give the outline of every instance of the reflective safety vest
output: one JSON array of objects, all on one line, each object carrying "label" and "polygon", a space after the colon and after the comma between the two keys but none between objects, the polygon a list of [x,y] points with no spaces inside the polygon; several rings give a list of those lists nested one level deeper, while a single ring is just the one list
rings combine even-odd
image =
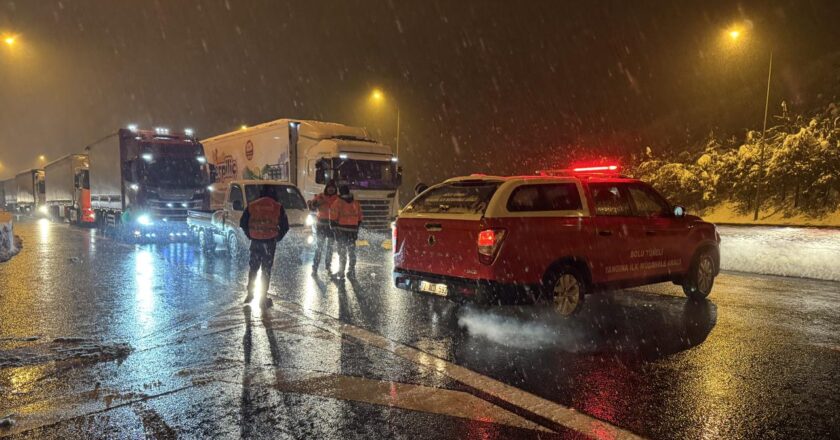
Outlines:
[{"label": "reflective safety vest", "polygon": [[326,224],[336,220],[336,218],[331,216],[331,205],[338,199],[338,195],[329,195],[322,193],[316,195],[313,200],[313,202],[316,206],[317,210],[317,219],[319,223]]},{"label": "reflective safety vest", "polygon": [[331,216],[335,219],[338,229],[351,230],[357,230],[363,218],[361,206],[359,202],[355,200],[349,201],[349,202],[339,197],[331,206]]},{"label": "reflective safety vest", "polygon": [[248,205],[248,210],[250,215],[248,223],[248,231],[251,239],[268,240],[277,238],[279,234],[278,226],[283,208],[281,204],[269,197],[261,197]]}]

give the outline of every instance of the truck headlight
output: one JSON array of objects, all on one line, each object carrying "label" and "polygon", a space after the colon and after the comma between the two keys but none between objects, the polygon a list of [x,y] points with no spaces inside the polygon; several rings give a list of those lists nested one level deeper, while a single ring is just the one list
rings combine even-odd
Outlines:
[{"label": "truck headlight", "polygon": [[314,215],[310,213],[311,214],[308,214],[305,220],[305,226],[310,227],[316,224],[316,219]]},{"label": "truck headlight", "polygon": [[144,226],[148,226],[152,224],[152,219],[146,214],[141,214],[137,219],[137,223]]}]

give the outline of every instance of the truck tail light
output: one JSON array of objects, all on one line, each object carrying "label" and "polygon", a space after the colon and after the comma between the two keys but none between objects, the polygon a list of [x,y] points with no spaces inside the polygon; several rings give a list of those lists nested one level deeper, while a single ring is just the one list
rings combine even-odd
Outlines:
[{"label": "truck tail light", "polygon": [[391,223],[392,235],[392,250],[396,253],[398,236],[397,222],[395,221]]},{"label": "truck tail light", "polygon": [[477,246],[479,257],[479,261],[483,264],[490,264],[495,260],[506,234],[504,229],[486,229],[479,232],[477,240]]}]

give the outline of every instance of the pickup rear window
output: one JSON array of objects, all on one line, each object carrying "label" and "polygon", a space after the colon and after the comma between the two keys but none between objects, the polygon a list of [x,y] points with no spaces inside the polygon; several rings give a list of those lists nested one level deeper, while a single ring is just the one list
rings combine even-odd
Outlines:
[{"label": "pickup rear window", "polygon": [[281,203],[285,209],[298,209],[303,210],[307,209],[305,201],[297,188],[291,186],[277,185],[245,185],[246,199],[250,202],[259,198],[263,187],[267,187],[273,191],[275,195],[275,199]]},{"label": "pickup rear window", "polygon": [[440,185],[429,189],[407,206],[402,212],[407,213],[435,213],[458,214],[483,214],[487,207],[493,195],[498,188],[501,182],[487,181],[459,181]]}]

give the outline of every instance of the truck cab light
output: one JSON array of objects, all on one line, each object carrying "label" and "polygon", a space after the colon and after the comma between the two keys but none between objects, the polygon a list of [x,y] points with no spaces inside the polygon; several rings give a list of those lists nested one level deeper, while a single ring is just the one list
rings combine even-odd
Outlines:
[{"label": "truck cab light", "polygon": [[339,154],[339,158],[343,160],[344,160],[348,158],[348,155],[344,153],[340,153],[342,154]]},{"label": "truck cab light", "polygon": [[169,134],[169,129],[164,127],[156,127],[155,129],[155,133],[161,135],[165,135]]},{"label": "truck cab light", "polygon": [[127,129],[133,132],[137,132],[138,128],[139,127],[135,124],[129,124],[127,127]]},{"label": "truck cab light", "polygon": [[194,134],[194,130],[190,128],[185,128],[184,130],[184,134],[187,136],[192,137]]}]

